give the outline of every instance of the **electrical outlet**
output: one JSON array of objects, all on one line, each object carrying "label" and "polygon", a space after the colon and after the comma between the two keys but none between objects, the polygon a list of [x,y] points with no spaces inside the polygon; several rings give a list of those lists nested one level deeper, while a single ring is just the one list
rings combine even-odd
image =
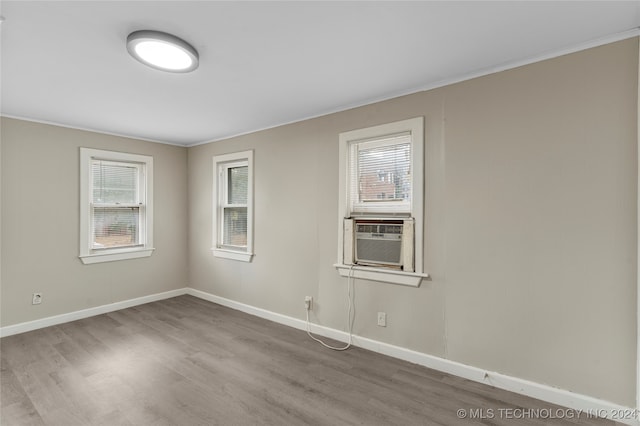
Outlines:
[{"label": "electrical outlet", "polygon": [[32,305],[42,304],[42,294],[40,293],[33,293],[32,298]]},{"label": "electrical outlet", "polygon": [[312,296],[305,296],[305,301],[304,299],[305,305],[305,309],[309,311],[313,309],[313,300]]},{"label": "electrical outlet", "polygon": [[377,317],[377,325],[382,327],[386,327],[386,313],[384,312],[378,312]]}]

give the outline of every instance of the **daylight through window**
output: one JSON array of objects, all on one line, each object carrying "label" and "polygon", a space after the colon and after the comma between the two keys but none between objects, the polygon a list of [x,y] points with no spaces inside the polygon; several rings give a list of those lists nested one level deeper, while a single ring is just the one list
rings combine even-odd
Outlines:
[{"label": "daylight through window", "polygon": [[215,192],[213,250],[214,256],[246,261],[251,261],[253,254],[252,250],[253,216],[253,151],[221,155],[213,158]]},{"label": "daylight through window", "polygon": [[81,235],[80,256],[84,264],[149,256],[152,250],[152,157],[141,155],[81,148]]},{"label": "daylight through window", "polygon": [[350,148],[350,168],[351,172],[350,181],[350,203],[351,211],[355,213],[393,213],[410,213],[411,209],[412,178],[411,167],[411,137],[407,134],[377,139],[372,141],[352,142]]},{"label": "daylight through window", "polygon": [[140,212],[144,207],[140,197],[139,183],[142,165],[134,163],[122,163],[100,160],[93,160],[92,165],[92,200],[91,204],[92,212],[92,249],[99,249],[136,246],[140,244],[141,216]]}]

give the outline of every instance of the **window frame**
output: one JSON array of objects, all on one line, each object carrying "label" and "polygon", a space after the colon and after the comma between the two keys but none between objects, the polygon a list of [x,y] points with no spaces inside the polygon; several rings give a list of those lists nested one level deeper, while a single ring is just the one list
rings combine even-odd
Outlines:
[{"label": "window frame", "polygon": [[[153,243],[153,157],[144,155],[80,147],[80,230],[79,257],[84,264],[90,264],[139,258],[151,256],[154,250]],[[92,164],[95,160],[135,165],[138,170],[138,202],[136,206],[139,210],[138,244],[124,247],[104,248],[94,248],[93,216],[95,207],[128,207],[122,205],[107,203],[93,204],[93,195]]]},{"label": "window frame", "polygon": [[[341,276],[358,278],[410,286],[418,287],[423,279],[429,276],[424,270],[424,177],[425,173],[424,144],[424,117],[416,117],[410,119],[339,133],[339,190],[338,223],[338,259],[335,265]],[[352,210],[350,190],[353,186],[351,180],[355,174],[351,168],[352,163],[350,157],[353,153],[353,146],[360,143],[381,140],[404,134],[411,134],[411,164],[412,182],[410,206],[410,211],[389,211],[388,207],[393,203],[388,203],[385,208],[380,210],[370,209],[364,213]],[[357,265],[344,265],[344,234],[343,223],[346,218],[376,218],[395,218],[410,217],[414,218],[414,264],[415,272],[409,272]]]},{"label": "window frame", "polygon": [[[212,250],[213,256],[247,262],[251,262],[254,256],[253,247],[254,206],[254,173],[253,150],[213,156],[213,193]],[[247,214],[247,246],[237,246],[224,244],[224,208],[246,208]],[[228,170],[235,167],[243,167],[248,166],[247,187],[247,204],[228,204]]]}]

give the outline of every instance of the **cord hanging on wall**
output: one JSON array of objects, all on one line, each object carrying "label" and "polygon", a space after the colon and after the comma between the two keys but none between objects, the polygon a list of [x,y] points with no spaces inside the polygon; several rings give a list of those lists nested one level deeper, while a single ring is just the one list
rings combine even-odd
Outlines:
[{"label": "cord hanging on wall", "polygon": [[336,347],[329,345],[318,338],[312,335],[310,328],[310,321],[309,317],[310,305],[305,305],[306,311],[306,331],[310,338],[319,343],[323,346],[329,349],[337,351],[342,351],[346,350],[350,348],[352,344],[352,327],[353,323],[352,318],[352,307],[353,303],[352,299],[353,279],[352,273],[353,271],[353,265],[352,265],[348,279],[347,286],[348,310],[348,343],[343,347]]}]

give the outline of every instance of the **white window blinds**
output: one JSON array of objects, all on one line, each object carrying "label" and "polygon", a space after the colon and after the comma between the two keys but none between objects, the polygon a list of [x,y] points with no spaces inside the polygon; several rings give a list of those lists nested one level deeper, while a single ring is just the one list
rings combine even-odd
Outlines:
[{"label": "white window blinds", "polygon": [[139,165],[99,160],[92,161],[93,194],[93,203],[134,204],[138,204],[138,171]]},{"label": "white window blinds", "polygon": [[144,199],[143,188],[140,184],[142,177],[142,165],[137,163],[129,163],[101,160],[92,160],[91,165],[91,212],[92,248],[96,250],[139,245],[142,230],[141,215],[144,209]]},{"label": "white window blinds", "polygon": [[350,211],[357,213],[411,213],[412,171],[411,133],[404,133],[366,141],[355,141],[350,144],[349,161],[349,195]]}]

